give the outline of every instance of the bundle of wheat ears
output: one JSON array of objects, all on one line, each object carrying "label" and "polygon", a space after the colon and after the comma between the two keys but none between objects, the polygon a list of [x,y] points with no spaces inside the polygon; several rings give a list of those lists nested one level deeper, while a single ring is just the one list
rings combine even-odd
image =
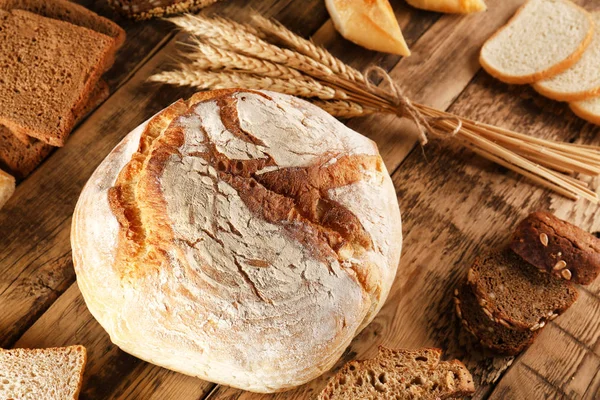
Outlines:
[{"label": "bundle of wheat ears", "polygon": [[[577,173],[587,175],[600,175],[600,147],[573,144],[545,140],[456,116],[427,106],[414,103],[404,96],[386,72],[378,67],[372,67],[363,73],[347,65],[322,48],[290,31],[278,22],[254,14],[251,24],[243,24],[223,18],[211,18],[199,15],[185,15],[168,19],[192,35],[192,44],[187,43],[183,58],[176,70],[162,72],[151,77],[152,81],[204,89],[241,88],[271,90],[304,98],[337,117],[354,117],[377,113],[389,113],[412,119],[419,129],[421,145],[425,145],[430,137],[442,137],[459,143],[486,158],[518,173],[573,200],[585,198],[598,204],[599,196],[588,188],[588,184],[574,177]],[[388,83],[385,89],[374,85],[372,78],[381,78]]]}]

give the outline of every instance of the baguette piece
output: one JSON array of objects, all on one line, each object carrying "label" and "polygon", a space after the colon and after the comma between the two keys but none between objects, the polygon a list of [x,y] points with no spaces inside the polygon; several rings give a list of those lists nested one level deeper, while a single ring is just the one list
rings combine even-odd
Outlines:
[{"label": "baguette piece", "polygon": [[68,346],[70,347],[39,349],[14,349],[8,350],[0,349],[0,399],[36,400],[41,399],[48,400],[74,400],[78,398],[82,383],[84,369],[87,359],[86,349],[82,346]]},{"label": "baguette piece", "polygon": [[328,383],[319,396],[319,400],[387,399],[417,399],[427,400],[457,398],[469,395],[474,392],[474,383],[471,375],[464,365],[458,360],[448,362],[440,361],[442,350],[433,348],[427,348],[416,350],[402,350],[390,349],[380,346],[378,355],[374,359],[361,361],[352,361],[346,364]]},{"label": "baguette piece", "polygon": [[522,259],[509,249],[496,253],[492,253],[475,260],[468,274],[468,281],[481,307],[490,320],[513,329],[534,331],[543,327],[547,321],[552,319],[561,314],[577,300],[578,293],[572,283],[558,279],[551,275],[542,272],[532,265]]},{"label": "baguette piece", "polygon": [[74,114],[83,108],[100,77],[107,58],[111,58],[114,39],[100,33],[65,22],[39,16],[26,11],[18,10],[4,11],[0,10],[0,53],[9,73],[4,74],[0,82],[0,123],[21,135],[26,134],[54,146],[63,146],[75,122]]},{"label": "baguette piece", "polygon": [[108,0],[111,7],[126,17],[137,20],[144,20],[173,14],[189,12],[193,13],[218,1],[219,0]]},{"label": "baguette piece", "polygon": [[9,174],[1,170],[0,171],[0,209],[5,205],[14,192],[15,188],[15,178]]},{"label": "baguette piece", "polygon": [[388,0],[358,0],[354,1],[340,0],[325,0],[325,4],[337,31],[346,39],[368,49],[406,56],[410,56],[410,51],[404,39],[392,8]]},{"label": "baguette piece", "polygon": [[446,13],[458,13],[463,14],[484,11],[488,8],[483,0],[407,0],[407,3],[416,8],[432,11]]},{"label": "baguette piece", "polygon": [[514,233],[511,244],[511,249],[522,258],[542,271],[549,273],[560,279],[570,280],[575,283],[586,285],[595,280],[600,273],[600,239],[576,226],[560,219],[547,212],[536,212],[531,214],[520,223]]},{"label": "baguette piece", "polygon": [[108,36],[114,38],[114,51],[118,50],[124,43],[126,36],[125,32],[122,28],[112,21],[99,15],[84,7],[71,1],[63,0],[0,0],[0,9],[6,10],[17,9],[28,11],[38,15],[67,22],[76,25],[90,29]]},{"label": "baguette piece", "polygon": [[506,83],[526,84],[549,78],[566,70],[572,66],[580,59],[592,40],[594,32],[594,21],[588,12],[568,0],[530,0],[524,4],[507,24],[493,35],[483,46],[480,55],[480,63],[489,74]]},{"label": "baguette piece", "polygon": [[460,289],[456,289],[454,300],[456,313],[465,329],[473,335],[481,345],[499,354],[512,355],[516,355],[531,345],[541,329],[535,331],[525,330],[515,330],[496,322],[492,321],[484,312],[472,290],[468,285],[463,285]]},{"label": "baguette piece", "polygon": [[533,88],[538,92],[546,97],[554,100],[571,102],[588,99],[600,95],[600,12],[596,12],[592,14],[595,25],[595,33],[592,42],[583,54],[580,60],[570,68],[563,72],[550,78],[534,83]]},{"label": "baguette piece", "polygon": [[600,96],[591,99],[575,102],[569,103],[569,106],[574,113],[579,117],[593,124],[600,125]]}]

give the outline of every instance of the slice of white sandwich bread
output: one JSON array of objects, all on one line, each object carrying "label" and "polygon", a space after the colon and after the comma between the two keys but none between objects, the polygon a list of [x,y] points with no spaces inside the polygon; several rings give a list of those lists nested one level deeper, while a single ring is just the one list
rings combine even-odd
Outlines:
[{"label": "slice of white sandwich bread", "polygon": [[506,25],[499,30],[483,45],[480,56],[480,63],[489,74],[506,83],[528,84],[551,77],[568,69],[578,61],[592,40],[594,32],[594,22],[590,14],[582,8],[567,0],[530,0],[523,5]]},{"label": "slice of white sandwich bread", "polygon": [[569,103],[571,110],[578,116],[583,119],[596,125],[600,125],[600,96],[591,99],[575,102]]},{"label": "slice of white sandwich bread", "polygon": [[539,81],[533,84],[534,89],[543,95],[551,99],[570,102],[588,99],[600,95],[600,12],[592,13],[595,25],[595,33],[592,41],[578,62],[570,68],[563,72],[550,78]]},{"label": "slice of white sandwich bread", "polygon": [[85,346],[70,346],[61,348],[35,349],[14,349],[8,350],[0,349],[0,399],[39,400],[77,400],[82,382],[83,373],[87,358]]},{"label": "slice of white sandwich bread", "polygon": [[15,188],[15,178],[9,174],[1,170],[0,171],[0,208],[2,208],[14,192]]}]

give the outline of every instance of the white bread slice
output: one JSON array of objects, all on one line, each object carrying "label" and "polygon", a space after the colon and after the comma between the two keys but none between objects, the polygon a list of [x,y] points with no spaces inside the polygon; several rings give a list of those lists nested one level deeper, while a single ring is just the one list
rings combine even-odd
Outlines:
[{"label": "white bread slice", "polygon": [[596,97],[591,99],[576,102],[568,103],[571,109],[577,116],[590,122],[597,125],[600,125],[600,97]]},{"label": "white bread slice", "polygon": [[0,399],[36,400],[40,399],[49,400],[77,400],[82,382],[83,372],[87,359],[85,346],[70,346],[61,348],[35,349],[16,349],[8,350],[0,349]]},{"label": "white bread slice", "polygon": [[591,43],[583,54],[581,58],[575,65],[563,72],[550,78],[537,82],[533,84],[534,89],[544,96],[554,100],[571,102],[583,100],[595,97],[600,95],[600,12],[592,13],[595,25],[595,33]]},{"label": "white bread slice", "polygon": [[407,56],[411,54],[405,41],[393,11],[388,0],[325,0],[326,7],[338,32],[345,38],[365,48],[377,51]]},{"label": "white bread slice", "polygon": [[414,7],[421,9],[438,12],[447,13],[469,13],[483,11],[487,9],[485,2],[482,0],[407,0],[407,3]]},{"label": "white bread slice", "polygon": [[15,188],[15,178],[9,174],[1,170],[0,171],[0,208],[2,208],[14,192]]},{"label": "white bread slice", "polygon": [[529,0],[517,12],[504,27],[499,30],[483,45],[480,56],[480,63],[489,74],[506,83],[527,84],[551,77],[569,68],[579,60],[593,38],[594,24],[591,15],[582,8],[567,0]]}]

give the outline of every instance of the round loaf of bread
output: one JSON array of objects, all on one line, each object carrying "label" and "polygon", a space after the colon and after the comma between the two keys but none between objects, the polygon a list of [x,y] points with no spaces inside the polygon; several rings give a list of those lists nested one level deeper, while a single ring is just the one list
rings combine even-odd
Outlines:
[{"label": "round loaf of bread", "polygon": [[296,98],[271,92],[233,89],[199,93],[186,101],[179,100],[134,130],[106,157],[86,184],[75,209],[71,238],[77,282],[90,311],[121,349],[146,361],[210,381],[258,392],[280,391],[302,384],[331,368],[357,333],[373,319],[385,300],[394,279],[401,252],[401,220],[394,187],[374,142],[344,126],[320,108]]}]

